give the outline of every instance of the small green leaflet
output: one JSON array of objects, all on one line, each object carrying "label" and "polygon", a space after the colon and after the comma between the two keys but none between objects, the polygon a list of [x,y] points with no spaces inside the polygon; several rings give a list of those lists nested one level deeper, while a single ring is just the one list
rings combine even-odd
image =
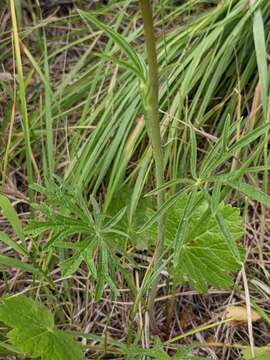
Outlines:
[{"label": "small green leaflet", "polygon": [[10,238],[7,234],[1,231],[0,232],[0,241],[1,241],[11,248],[13,249],[19,254],[26,256],[28,255],[27,252],[23,246],[19,244],[14,240]]},{"label": "small green leaflet", "polygon": [[240,263],[241,261],[241,256],[236,242],[232,235],[231,236],[230,228],[226,221],[225,222],[221,213],[218,209],[215,215],[215,218],[220,230],[223,234],[223,238],[226,239],[226,240],[231,252],[234,256],[236,260]]},{"label": "small green leaflet", "polygon": [[152,232],[146,231],[142,233],[137,233],[138,230],[153,213],[151,209],[151,200],[148,198],[143,198],[139,200],[137,207],[135,211],[131,222],[128,215],[131,204],[132,191],[128,186],[121,188],[121,189],[112,200],[111,205],[108,210],[108,214],[111,216],[115,216],[120,209],[124,207],[128,207],[126,213],[119,222],[117,228],[121,231],[127,232],[132,243],[137,249],[142,250],[146,250],[153,239],[152,236]]},{"label": "small green leaflet", "polygon": [[249,347],[245,347],[245,348],[241,350],[242,356],[243,356],[243,360],[269,360],[270,358],[270,348],[268,347],[255,347],[254,349],[254,353],[255,357],[252,356],[251,348]]},{"label": "small green leaflet", "polygon": [[23,240],[24,240],[24,236],[22,228],[21,223],[16,212],[13,207],[8,198],[0,194],[0,208],[2,208],[3,213],[5,216],[9,221],[12,226],[14,231],[19,238]]},{"label": "small green leaflet", "polygon": [[126,356],[125,358],[129,360],[138,359],[138,356],[143,357],[141,356],[146,356],[152,359],[159,360],[167,360],[171,359],[176,360],[201,360],[205,358],[197,356],[191,354],[192,350],[193,350],[194,346],[193,344],[189,346],[182,346],[178,349],[174,355],[170,356],[162,349],[162,345],[161,344],[157,344],[151,349],[144,349],[138,346],[132,345],[128,347],[125,348],[124,352]]},{"label": "small green leaflet", "polygon": [[1,267],[1,266],[9,268],[14,268],[19,269],[25,272],[33,273],[34,274],[38,274],[39,272],[39,270],[31,265],[23,262],[13,257],[6,256],[4,255],[0,255],[0,269]]},{"label": "small green leaflet", "polygon": [[[199,225],[199,221],[202,215],[206,210],[208,206],[207,202],[203,200],[198,205],[194,207],[188,219],[187,227],[189,230],[185,235],[178,262],[174,266],[178,279],[187,279],[192,287],[200,292],[206,292],[209,285],[219,288],[229,288],[232,284],[232,279],[230,274],[239,270],[240,265],[233,256],[226,240],[218,225],[214,216],[210,214],[208,218],[204,223]],[[171,207],[166,216],[166,228],[165,237],[166,245],[174,250],[173,246],[177,231],[179,222],[181,221],[188,199],[188,195],[183,195],[178,200],[173,207]],[[226,224],[230,229],[232,239],[239,248],[240,254],[244,254],[238,243],[243,233],[242,219],[237,208],[232,207],[229,205],[219,204],[219,210]],[[191,239],[189,233],[194,233]],[[199,192],[197,196],[201,196]]]},{"label": "small green leaflet", "polygon": [[59,330],[55,326],[53,316],[46,307],[23,295],[16,296],[4,299],[0,305],[0,320],[13,329],[7,334],[13,346],[23,354],[34,358],[39,357],[43,360],[83,360],[84,356],[80,345],[71,335]]},{"label": "small green leaflet", "polygon": [[0,342],[0,354],[3,355],[5,354],[7,357],[7,354],[17,354],[19,355],[20,353],[15,347],[5,342],[1,341]]},{"label": "small green leaflet", "polygon": [[22,244],[20,244],[15,240],[11,238],[5,233],[2,231],[0,231],[0,242],[2,242],[8,246],[13,249],[19,254],[25,256],[29,255],[28,254],[24,245],[25,245],[25,241],[22,226],[18,216],[8,198],[0,194],[0,209],[2,209],[3,213],[10,223],[15,233],[20,239],[22,242]]}]

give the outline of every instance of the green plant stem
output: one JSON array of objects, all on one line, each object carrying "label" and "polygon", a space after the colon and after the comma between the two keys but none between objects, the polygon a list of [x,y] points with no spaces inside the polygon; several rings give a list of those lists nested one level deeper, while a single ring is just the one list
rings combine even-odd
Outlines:
[{"label": "green plant stem", "polygon": [[[164,181],[164,175],[163,154],[161,137],[159,119],[159,87],[158,70],[154,30],[152,11],[152,8],[149,0],[140,0],[140,6],[143,19],[145,40],[146,46],[149,71],[146,91],[145,108],[145,119],[148,135],[150,139],[155,163],[156,186],[159,187],[163,185]],[[158,234],[157,241],[152,264],[155,269],[160,263],[163,250],[164,234],[164,216],[160,216],[158,224]],[[158,277],[154,283],[148,298],[148,306],[150,319],[150,323],[155,327],[154,310],[154,302],[157,291]],[[160,191],[157,196],[157,207],[160,208],[164,201],[164,193]]]}]

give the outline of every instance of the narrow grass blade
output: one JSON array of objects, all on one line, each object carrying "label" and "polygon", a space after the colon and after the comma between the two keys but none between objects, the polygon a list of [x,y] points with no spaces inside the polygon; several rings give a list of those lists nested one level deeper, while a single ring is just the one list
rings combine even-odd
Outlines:
[{"label": "narrow grass blade", "polygon": [[97,27],[106,33],[124,52],[131,61],[132,61],[133,65],[136,69],[142,80],[144,80],[145,76],[145,65],[143,60],[142,59],[125,39],[121,36],[115,32],[109,27],[98,20],[97,21],[96,17],[87,12],[80,10],[78,10],[79,13],[81,17],[86,19],[92,23]]},{"label": "narrow grass blade", "polygon": [[16,103],[16,92],[14,89],[14,92],[13,97],[14,97],[12,109],[10,118],[10,122],[8,138],[7,142],[6,149],[3,162],[2,175],[2,188],[3,188],[5,184],[8,166],[8,161],[10,153],[11,142],[12,138],[12,134],[14,126],[15,119]]},{"label": "narrow grass blade", "polygon": [[110,55],[103,53],[96,53],[96,57],[97,56],[105,60],[110,61],[126,69],[131,71],[139,77],[141,77],[141,75],[137,68],[133,66],[129,63],[126,61],[121,60],[112,55]]},{"label": "narrow grass blade", "polygon": [[51,87],[47,85],[50,83],[49,68],[49,63],[47,49],[46,33],[44,29],[43,32],[44,55],[44,72],[46,80],[45,85],[45,110],[46,132],[46,136],[47,154],[49,173],[49,177],[52,177],[54,172],[54,152],[53,137],[52,114],[52,93],[50,88]]},{"label": "narrow grass blade", "polygon": [[269,208],[270,208],[270,196],[261,190],[250,185],[239,181],[226,181],[226,184],[233,188],[241,193],[245,194],[248,198],[255,200],[263,204]]},{"label": "narrow grass blade", "polygon": [[25,44],[21,43],[22,48],[24,53],[27,57],[30,62],[46,88],[47,88],[51,95],[53,95],[53,93],[51,89],[50,84],[48,81],[48,80],[44,74],[43,73],[38,63],[29,50],[26,46]]},{"label": "narrow grass blade", "polygon": [[27,172],[29,188],[29,193],[30,203],[33,199],[33,193],[30,186],[32,185],[33,181],[33,176],[31,154],[31,150],[30,131],[28,115],[26,99],[25,86],[22,64],[21,54],[19,41],[19,37],[17,25],[15,6],[14,0],[10,0],[10,4],[12,24],[13,37],[14,41],[15,52],[17,71],[18,75],[19,89],[19,93],[21,109],[23,121],[23,126],[25,146],[25,151],[27,168]]},{"label": "narrow grass blade", "polygon": [[196,170],[197,162],[197,146],[196,135],[192,124],[191,123],[189,128],[190,130],[191,149],[191,156],[190,160],[191,174],[194,180],[195,179],[197,178]]},{"label": "narrow grass blade", "polygon": [[[253,33],[256,52],[257,65],[259,74],[259,81],[261,92],[261,99],[265,121],[269,123],[269,108],[268,110],[269,102],[268,95],[269,87],[269,76],[267,60],[268,54],[267,55],[264,23],[261,9],[259,7],[254,14],[253,29]],[[265,134],[264,144],[265,142],[264,151],[264,164],[268,166],[268,154],[269,130]],[[264,173],[263,184],[263,188],[265,192],[268,192],[268,172],[267,169]]]},{"label": "narrow grass blade", "polygon": [[257,139],[261,136],[265,134],[265,132],[269,130],[270,126],[270,123],[265,123],[258,127],[254,130],[244,136],[235,144],[229,148],[227,152],[220,156],[217,160],[212,163],[209,167],[212,171],[214,170],[223,163],[230,158],[238,151],[245,147]]},{"label": "narrow grass blade", "polygon": [[267,113],[268,93],[268,77],[267,56],[265,38],[264,24],[261,9],[257,9],[254,15],[253,28],[254,43],[255,45],[257,64],[258,68],[260,85],[261,89],[261,96],[264,115],[266,117]]},{"label": "narrow grass blade", "polygon": [[231,119],[230,115],[228,115],[225,121],[222,136],[222,145],[223,149],[226,149],[228,146],[229,141],[230,137],[230,131]]},{"label": "narrow grass blade", "polygon": [[146,197],[152,196],[157,194],[158,192],[163,191],[173,186],[178,185],[187,185],[187,184],[191,185],[195,185],[195,181],[193,179],[187,178],[176,178],[178,179],[171,180],[165,183],[161,186],[147,193],[145,196]]}]

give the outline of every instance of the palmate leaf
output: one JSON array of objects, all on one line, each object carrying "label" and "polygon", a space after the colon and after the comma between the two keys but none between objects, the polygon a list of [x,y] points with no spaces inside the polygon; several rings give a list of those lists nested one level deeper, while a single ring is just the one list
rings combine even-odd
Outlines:
[{"label": "palmate leaf", "polygon": [[[239,213],[239,209],[233,207],[229,205],[220,204],[216,201],[214,214],[209,213],[208,219],[201,224],[200,219],[209,206],[204,197],[203,193],[199,192],[191,197],[191,194],[181,191],[166,212],[165,229],[165,242],[167,247],[170,248],[174,256],[174,262],[172,270],[177,276],[178,280],[186,279],[190,284],[194,288],[200,292],[206,292],[209,285],[219,288],[229,288],[232,284],[232,273],[238,271],[241,265],[238,257],[234,255],[240,253],[240,261],[244,250],[239,246],[239,241],[243,233],[242,219]],[[155,223],[149,226],[142,226],[149,219],[153,218],[153,210],[151,210],[149,201],[145,202],[143,198],[139,203],[131,225],[128,222],[128,217],[124,216],[118,225],[123,229],[132,229],[128,232],[132,242],[138,249],[142,250],[147,249],[149,245],[153,245],[157,236]],[[114,199],[113,204],[112,213],[123,206],[129,206],[130,193],[126,188]],[[141,231],[143,227],[148,231]],[[138,233],[135,232],[139,229]]]},{"label": "palmate leaf", "polygon": [[[194,289],[200,292],[206,292],[209,285],[219,288],[229,288],[232,284],[232,278],[230,274],[240,269],[240,263],[236,261],[220,228],[214,216],[210,214],[207,220],[203,224],[199,223],[201,216],[206,210],[208,206],[207,202],[203,200],[193,208],[192,212],[188,219],[187,228],[190,230],[186,232],[179,257],[174,265],[174,271],[180,279],[186,279]],[[172,248],[174,252],[174,241],[177,233],[178,225],[182,218],[189,198],[187,195],[183,195],[170,210],[167,214],[165,236],[167,246]],[[231,236],[230,240],[235,242],[238,246],[242,255],[243,253],[238,243],[243,233],[242,219],[237,208],[220,203],[219,208],[219,212],[230,231]],[[200,197],[200,193],[196,196]]]},{"label": "palmate leaf", "polygon": [[84,356],[80,344],[74,340],[71,335],[59,330],[55,327],[54,320],[52,315],[46,307],[23,295],[4,299],[0,305],[0,320],[13,329],[8,332],[8,336],[12,344],[22,353],[31,357],[39,357],[43,360],[83,360]]},{"label": "palmate leaf", "polygon": [[90,198],[90,208],[79,191],[64,184],[59,185],[51,184],[47,189],[39,186],[35,189],[46,195],[46,203],[32,205],[44,216],[39,220],[31,220],[25,234],[36,236],[48,231],[51,235],[43,249],[46,251],[54,248],[67,249],[64,260],[61,261],[60,266],[63,277],[69,277],[78,270],[83,263],[86,264],[89,273],[96,282],[96,290],[95,299],[99,300],[107,282],[113,294],[117,295],[117,288],[115,284],[115,276],[117,268],[122,268],[120,258],[124,256],[122,243],[127,234],[115,228],[122,219],[125,213],[126,209],[122,208],[112,216],[105,216],[94,198]]}]

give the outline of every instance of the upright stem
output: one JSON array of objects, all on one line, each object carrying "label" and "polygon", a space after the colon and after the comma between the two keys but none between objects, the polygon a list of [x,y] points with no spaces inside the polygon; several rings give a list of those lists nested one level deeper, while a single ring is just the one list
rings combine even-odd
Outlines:
[{"label": "upright stem", "polygon": [[[159,119],[159,87],[158,70],[154,31],[152,11],[150,0],[140,0],[140,5],[144,26],[144,33],[147,52],[147,57],[149,70],[147,88],[145,103],[145,118],[148,135],[150,139],[155,163],[155,168],[156,186],[159,187],[164,183],[164,175],[163,154],[161,137]],[[158,224],[158,234],[155,252],[153,258],[153,267],[157,268],[159,263],[160,263],[163,250],[164,228],[164,217],[160,216]],[[157,291],[158,277],[149,294],[148,302],[150,319],[153,326],[155,328],[154,307],[154,302]],[[157,197],[157,207],[160,208],[164,201],[164,193],[159,190]]]}]

